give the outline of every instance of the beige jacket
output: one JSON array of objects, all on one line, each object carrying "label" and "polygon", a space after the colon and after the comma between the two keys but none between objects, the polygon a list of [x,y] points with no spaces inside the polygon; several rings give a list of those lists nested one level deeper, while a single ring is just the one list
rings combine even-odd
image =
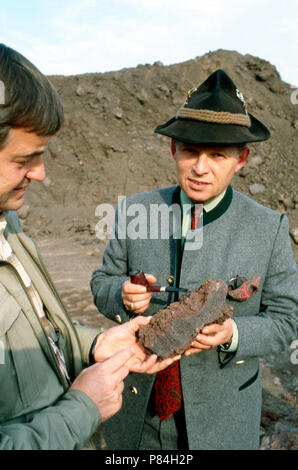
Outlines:
[{"label": "beige jacket", "polygon": [[[75,391],[66,391],[60,371],[39,320],[35,313],[17,272],[5,262],[0,261],[0,347],[2,351],[0,362],[0,449],[69,449],[82,448],[100,423],[100,417],[97,407],[85,394]],[[60,345],[63,350],[69,374],[72,381],[88,363],[91,344],[99,330],[91,329],[73,324],[42,261],[39,251],[34,242],[22,231],[16,212],[8,212],[5,236],[14,252],[25,268],[49,313],[49,319],[58,331]]]}]

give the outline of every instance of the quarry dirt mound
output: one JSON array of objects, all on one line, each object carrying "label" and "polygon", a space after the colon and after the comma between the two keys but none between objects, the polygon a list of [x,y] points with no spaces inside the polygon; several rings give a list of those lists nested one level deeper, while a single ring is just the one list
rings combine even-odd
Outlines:
[{"label": "quarry dirt mound", "polygon": [[170,153],[169,139],[154,133],[155,127],[171,118],[185,101],[187,91],[201,83],[214,70],[222,68],[229,74],[245,97],[249,111],[268,126],[272,135],[269,141],[251,145],[251,155],[248,165],[233,179],[233,185],[262,204],[288,214],[292,229],[298,226],[297,155],[297,107],[290,101],[293,90],[290,85],[282,81],[275,67],[265,60],[231,51],[219,50],[186,62],[164,67],[161,62],[113,72],[64,77],[56,76],[50,77],[61,96],[65,111],[65,124],[63,129],[51,142],[46,153],[47,177],[43,184],[32,183],[26,202],[27,206],[25,226],[30,227],[30,232],[40,237],[73,234],[94,235],[94,228],[98,220],[95,215],[95,208],[102,203],[118,204],[118,196],[128,196],[135,193],[176,184],[175,168]]}]

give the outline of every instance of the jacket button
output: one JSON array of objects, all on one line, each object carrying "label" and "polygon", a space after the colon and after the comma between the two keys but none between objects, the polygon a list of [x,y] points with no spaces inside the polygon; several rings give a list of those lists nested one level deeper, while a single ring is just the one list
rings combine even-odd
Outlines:
[{"label": "jacket button", "polygon": [[240,360],[234,363],[237,365],[245,364],[244,363],[245,361],[244,360]]},{"label": "jacket button", "polygon": [[138,393],[138,391],[136,387],[132,386],[131,388],[130,386],[130,391],[135,395],[139,394]]},{"label": "jacket button", "polygon": [[167,279],[168,284],[172,286],[174,283],[174,277],[172,276],[168,276]]},{"label": "jacket button", "polygon": [[122,320],[120,315],[116,315],[115,318],[115,319],[118,323],[122,323]]}]

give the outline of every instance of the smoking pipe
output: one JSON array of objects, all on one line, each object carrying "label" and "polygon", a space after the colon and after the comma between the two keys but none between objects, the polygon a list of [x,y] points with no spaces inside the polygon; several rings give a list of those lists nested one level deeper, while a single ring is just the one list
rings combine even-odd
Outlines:
[{"label": "smoking pipe", "polygon": [[139,270],[135,271],[131,271],[130,274],[130,279],[131,283],[145,286],[147,288],[147,292],[187,292],[188,290],[189,289],[183,288],[178,288],[170,286],[162,286],[150,285],[145,276],[144,272]]}]

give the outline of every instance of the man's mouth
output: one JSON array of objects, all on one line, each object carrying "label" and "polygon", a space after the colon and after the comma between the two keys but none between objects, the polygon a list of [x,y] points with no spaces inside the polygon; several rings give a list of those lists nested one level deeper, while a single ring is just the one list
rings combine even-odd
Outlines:
[{"label": "man's mouth", "polygon": [[203,181],[199,181],[189,178],[190,185],[194,187],[200,188],[204,188],[208,186],[210,183]]},{"label": "man's mouth", "polygon": [[25,185],[23,186],[14,188],[14,191],[18,193],[20,193],[25,192],[28,186],[29,185]]}]

